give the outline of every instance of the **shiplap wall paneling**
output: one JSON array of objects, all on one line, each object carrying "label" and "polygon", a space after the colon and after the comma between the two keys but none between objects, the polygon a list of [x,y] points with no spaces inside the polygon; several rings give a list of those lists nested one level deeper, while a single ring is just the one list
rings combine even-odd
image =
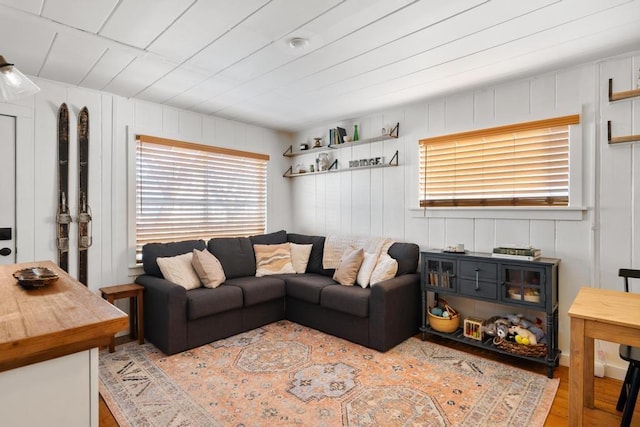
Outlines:
[{"label": "shiplap wall paneling", "polygon": [[100,239],[94,244],[100,246],[100,267],[99,274],[101,283],[121,283],[119,282],[114,282],[114,273],[112,255],[113,238],[112,231],[114,227],[113,218],[112,202],[113,190],[113,178],[112,174],[113,166],[112,162],[113,148],[113,127],[114,113],[113,109],[114,97],[107,95],[101,95],[100,122],[102,123],[101,130],[101,140],[100,155],[101,169],[99,177],[101,192],[100,196],[101,212],[100,230],[99,233]]},{"label": "shiplap wall paneling", "polygon": [[22,105],[14,105],[6,104],[0,105],[0,113],[16,117],[15,147],[16,163],[16,222],[15,226],[16,262],[25,262],[35,259],[35,245],[38,238],[35,234],[35,199],[34,195],[35,183],[35,165],[33,160],[35,156],[35,150],[34,107],[35,97],[21,99]]},{"label": "shiplap wall paneling", "polygon": [[599,234],[600,244],[599,252],[600,262],[600,287],[612,289],[621,289],[622,283],[618,277],[618,269],[631,266],[632,232],[633,228],[632,207],[632,197],[633,144],[628,143],[616,144],[607,144],[607,120],[612,121],[612,136],[630,135],[632,130],[631,124],[632,116],[632,102],[625,100],[609,103],[608,98],[608,79],[612,77],[614,91],[629,90],[632,82],[632,62],[630,56],[614,60],[606,61],[601,64],[599,82],[601,103],[600,150],[600,198],[599,202],[600,224]]},{"label": "shiplap wall paneling", "polygon": [[127,157],[130,151],[130,145],[136,142],[129,140],[129,132],[133,130],[134,119],[145,112],[137,107],[135,102],[121,97],[114,97],[113,101],[112,124],[112,133],[113,139],[111,143],[112,161],[112,196],[110,208],[112,212],[111,245],[111,254],[113,270],[111,274],[112,283],[107,280],[103,281],[104,285],[108,284],[127,283],[133,279],[132,274],[128,268],[134,265],[134,260],[130,258],[128,234],[129,221],[128,216],[129,191],[128,186],[134,184],[129,182],[128,168],[135,159]]}]

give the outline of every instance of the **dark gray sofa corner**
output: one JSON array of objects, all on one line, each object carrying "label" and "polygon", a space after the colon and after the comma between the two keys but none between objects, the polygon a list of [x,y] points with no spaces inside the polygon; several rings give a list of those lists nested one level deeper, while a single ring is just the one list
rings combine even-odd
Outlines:
[{"label": "dark gray sofa corner", "polygon": [[[248,238],[213,238],[206,243],[202,240],[147,245],[143,246],[143,262],[145,273],[137,278],[135,282],[144,286],[144,302],[145,338],[168,355],[199,346],[271,323],[285,318],[293,321],[380,351],[386,351],[418,332],[420,303],[418,266],[419,250],[417,245],[409,243],[394,243],[387,253],[398,261],[399,268],[396,277],[366,288],[340,286],[332,278],[334,270],[321,267],[325,237],[288,233],[282,231]],[[188,290],[165,279],[157,265],[156,258],[174,256],[206,248],[219,259],[227,276],[225,283],[214,289],[202,288]],[[313,245],[306,273],[255,277],[256,266],[253,244],[276,244],[288,242]]]}]

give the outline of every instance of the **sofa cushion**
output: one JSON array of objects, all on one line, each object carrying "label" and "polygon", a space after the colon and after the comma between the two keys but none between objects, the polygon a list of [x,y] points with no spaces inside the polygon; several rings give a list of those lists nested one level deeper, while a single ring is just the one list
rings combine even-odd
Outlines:
[{"label": "sofa cushion", "polygon": [[357,286],[344,286],[337,285],[333,286],[328,286],[322,289],[321,296],[321,306],[323,307],[359,317],[364,318],[369,317],[369,310],[370,288],[364,288]]},{"label": "sofa cushion", "polygon": [[389,255],[398,261],[398,270],[395,276],[398,276],[409,273],[414,273],[417,271],[419,256],[419,246],[412,243],[400,243],[396,242],[389,248],[388,253]]},{"label": "sofa cushion", "polygon": [[287,243],[287,234],[285,230],[281,230],[279,231],[267,234],[258,235],[254,235],[249,237],[253,245],[258,244],[266,245]]},{"label": "sofa cushion", "polygon": [[290,243],[291,261],[294,269],[296,273],[300,274],[305,273],[308,265],[309,259],[313,245],[311,244],[302,244]]},{"label": "sofa cushion", "polygon": [[356,281],[358,273],[364,259],[364,253],[363,249],[357,249],[353,250],[347,250],[341,257],[337,268],[333,276],[333,279],[342,285],[349,286],[353,286]]},{"label": "sofa cushion", "polygon": [[192,265],[193,253],[187,253],[171,257],[158,257],[156,260],[164,278],[169,281],[183,287],[188,290],[199,288],[201,284],[200,280]]},{"label": "sofa cushion", "polygon": [[186,293],[187,303],[187,316],[189,320],[193,320],[212,315],[236,309],[241,309],[243,305],[243,293],[239,287],[223,285],[213,288],[200,288],[191,290]]},{"label": "sofa cushion", "polygon": [[206,249],[201,251],[194,249],[193,253],[192,264],[193,268],[197,274],[204,287],[211,288],[215,288],[222,284],[226,279],[222,266],[217,258]]},{"label": "sofa cushion", "polygon": [[285,279],[287,297],[289,297],[315,304],[320,304],[320,295],[323,288],[332,285],[336,285],[336,282],[330,277],[311,273],[307,273],[302,275],[287,276]]},{"label": "sofa cushion", "polygon": [[395,277],[398,270],[398,262],[388,254],[383,254],[378,261],[373,272],[371,276],[371,284],[372,286],[378,283]]},{"label": "sofa cushion", "polygon": [[225,286],[235,286],[241,289],[243,293],[243,306],[247,307],[274,300],[280,298],[284,298],[286,289],[284,280],[280,278],[270,276],[260,277],[248,276],[250,277],[244,277],[229,279],[225,282]]},{"label": "sofa cushion", "polygon": [[207,245],[208,249],[221,263],[227,279],[250,276],[255,276],[256,270],[255,257],[252,244],[250,239],[246,237],[237,237],[233,238],[214,238],[210,240]]},{"label": "sofa cushion", "polygon": [[195,249],[202,250],[206,247],[204,240],[190,240],[186,241],[165,243],[149,243],[144,245],[142,249],[142,260],[145,273],[152,276],[163,278],[162,273],[156,261],[156,258],[161,257],[171,257],[191,252]]},{"label": "sofa cushion", "polygon": [[296,273],[291,262],[291,258],[290,243],[264,245],[260,244],[254,244],[254,248],[256,263],[256,277],[260,277],[268,275],[281,274],[292,274]]},{"label": "sofa cushion", "polygon": [[313,244],[306,270],[307,273],[321,274],[329,277],[333,276],[334,269],[324,269],[322,260],[323,258],[325,236],[311,236],[293,233],[289,233],[287,236],[287,240],[292,243],[303,244]]}]

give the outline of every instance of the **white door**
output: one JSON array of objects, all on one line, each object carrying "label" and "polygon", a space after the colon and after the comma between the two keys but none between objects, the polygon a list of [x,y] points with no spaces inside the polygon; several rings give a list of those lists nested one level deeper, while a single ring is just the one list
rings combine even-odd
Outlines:
[{"label": "white door", "polygon": [[15,191],[15,162],[16,120],[13,116],[0,115],[0,265],[11,264],[15,263],[16,257],[15,243],[16,239],[15,232],[15,214],[16,210],[15,205],[16,196]]}]

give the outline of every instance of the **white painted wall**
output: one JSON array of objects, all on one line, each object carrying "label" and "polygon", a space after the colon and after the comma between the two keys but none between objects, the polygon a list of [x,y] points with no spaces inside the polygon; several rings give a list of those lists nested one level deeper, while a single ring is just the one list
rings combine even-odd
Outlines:
[{"label": "white painted wall", "polygon": [[[341,126],[352,132],[354,123],[358,123],[361,138],[376,136],[391,123],[400,122],[400,139],[335,150],[341,165],[347,165],[349,160],[381,155],[389,158],[397,148],[400,152],[400,167],[298,177],[291,180],[294,216],[292,228],[298,232],[320,234],[332,232],[376,236],[382,235],[419,244],[421,248],[441,248],[461,241],[471,251],[490,252],[493,247],[505,243],[528,244],[541,248],[545,256],[560,258],[559,338],[564,364],[568,364],[569,340],[569,322],[567,311],[581,286],[597,286],[621,289],[622,283],[616,272],[621,267],[640,267],[640,153],[636,146],[630,144],[614,147],[606,144],[606,120],[612,119],[618,135],[640,133],[640,99],[609,105],[607,97],[607,81],[610,75],[616,80],[616,92],[635,88],[640,61],[639,56],[629,55],[573,67],[546,74],[395,108],[337,123],[325,123],[299,133],[295,143],[312,142],[312,137],[323,136],[327,142],[329,127]],[[582,163],[570,165],[581,175],[583,211],[553,211],[550,216],[534,210],[431,210],[426,213],[418,208],[418,140],[426,137],[572,114],[581,113]],[[453,304],[467,315],[488,315],[504,312],[504,308],[490,304],[456,299]],[[624,367],[617,355],[617,345],[598,343],[609,365],[607,375],[621,377]],[[292,163],[311,163],[315,155],[292,158]]]},{"label": "white painted wall", "polygon": [[[142,133],[156,136],[268,154],[268,194],[267,231],[275,231],[287,227],[290,222],[290,200],[288,187],[281,185],[281,173],[287,164],[280,147],[290,139],[290,135],[247,124],[180,110],[151,103],[128,99],[100,92],[40,79],[34,79],[42,90],[34,96],[20,100],[15,104],[0,103],[0,114],[17,115],[17,261],[57,260],[55,241],[55,221],[57,194],[57,112],[61,102],[66,102],[70,110],[70,209],[75,218],[77,207],[77,114],[84,105],[89,109],[90,127],[89,203],[92,209],[93,245],[89,250],[89,288],[95,292],[102,286],[131,282],[140,269],[131,269],[134,260],[129,259],[128,212],[128,186],[136,183],[128,182],[127,165],[135,161],[127,148],[133,134]],[[70,234],[70,274],[77,277],[77,226],[73,225]],[[121,301],[122,307],[126,309],[126,301]]]}]

